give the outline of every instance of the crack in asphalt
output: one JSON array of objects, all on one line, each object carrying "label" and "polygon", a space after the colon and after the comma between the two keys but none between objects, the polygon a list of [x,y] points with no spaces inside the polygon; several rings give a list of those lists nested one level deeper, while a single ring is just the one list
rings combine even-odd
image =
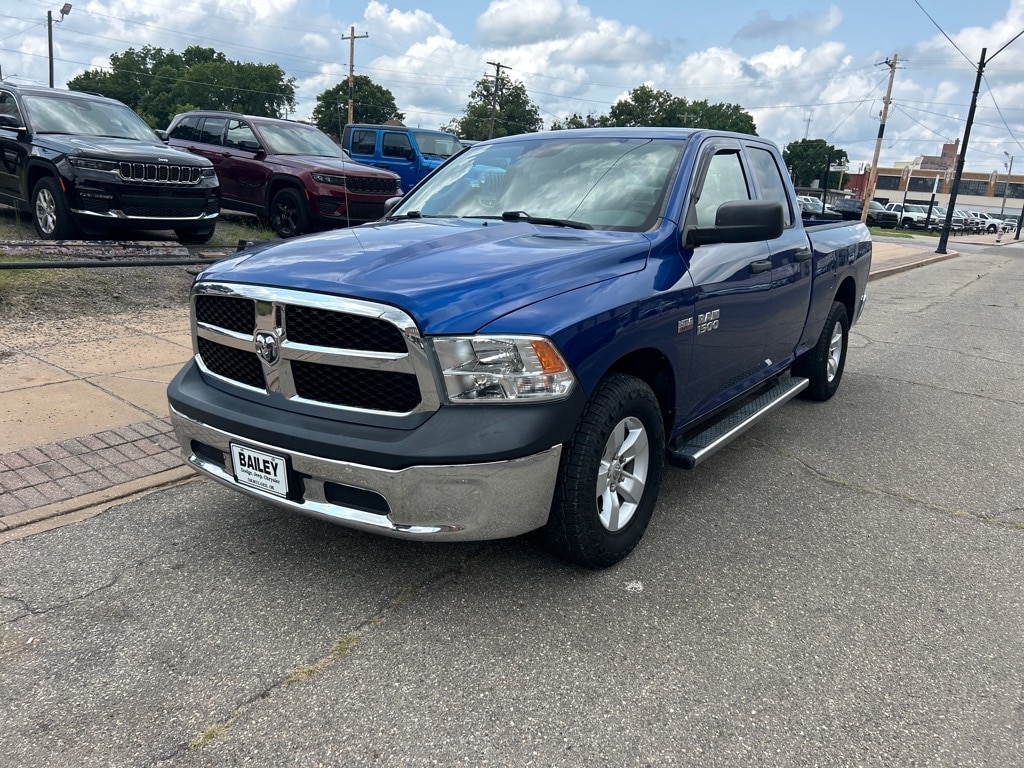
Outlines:
[{"label": "crack in asphalt", "polygon": [[154,758],[149,764],[156,768],[225,736],[238,719],[250,713],[261,701],[269,698],[274,692],[315,679],[348,656],[353,647],[396,613],[417,599],[450,583],[459,577],[472,571],[489,556],[510,545],[514,538],[484,542],[474,553],[465,557],[455,565],[404,588],[398,594],[386,599],[385,604],[377,611],[359,622],[351,632],[333,641],[329,651],[302,667],[284,672],[276,680],[240,702],[226,717],[210,724],[192,740]]},{"label": "crack in asphalt", "polygon": [[1012,530],[1024,531],[1024,521],[1009,520],[990,513],[976,513],[961,509],[942,505],[912,496],[860,483],[851,482],[828,474],[816,468],[802,459],[775,445],[754,437],[749,437],[752,442],[792,462],[817,479],[839,488],[872,494],[915,506],[951,517],[969,520]]}]

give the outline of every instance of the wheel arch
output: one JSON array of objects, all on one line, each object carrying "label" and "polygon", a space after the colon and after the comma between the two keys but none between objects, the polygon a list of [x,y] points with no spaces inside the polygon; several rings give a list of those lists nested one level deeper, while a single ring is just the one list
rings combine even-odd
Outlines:
[{"label": "wheel arch", "polygon": [[31,198],[33,190],[40,179],[46,177],[50,177],[55,179],[63,190],[65,189],[60,174],[54,166],[40,162],[33,162],[28,165],[26,176],[25,202],[26,206],[31,207],[32,202]]},{"label": "wheel arch", "polygon": [[617,360],[607,369],[601,378],[602,380],[615,373],[632,376],[646,383],[654,393],[659,403],[665,434],[669,435],[674,422],[675,410],[676,377],[670,361],[661,351],[651,348],[645,348],[630,352]]},{"label": "wheel arch", "polygon": [[308,207],[310,202],[304,186],[300,180],[293,176],[273,176],[267,186],[267,191],[264,202],[264,210],[269,215],[274,196],[281,190],[285,188],[291,188],[295,190]]},{"label": "wheel arch", "polygon": [[848,319],[850,317],[851,324],[856,315],[855,311],[857,304],[857,291],[856,282],[852,276],[848,276],[843,279],[836,292],[834,300],[843,303],[846,307]]}]

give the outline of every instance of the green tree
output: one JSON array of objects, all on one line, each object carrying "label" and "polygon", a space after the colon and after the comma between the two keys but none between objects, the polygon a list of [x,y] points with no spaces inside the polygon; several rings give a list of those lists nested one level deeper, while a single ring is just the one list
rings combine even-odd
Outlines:
[{"label": "green tree", "polygon": [[[831,165],[844,165],[848,163],[848,156],[846,151],[830,145],[823,139],[805,139],[788,143],[783,150],[783,157],[790,172],[794,185],[798,187],[811,187],[816,180],[821,185],[825,177],[826,169]],[[828,184],[829,188],[835,188],[840,182],[840,171],[829,172]]]},{"label": "green tree", "polygon": [[607,116],[594,117],[593,113],[588,113],[585,118],[578,113],[574,113],[561,120],[557,118],[553,120],[550,126],[550,130],[576,129],[581,128],[599,127],[607,123]]},{"label": "green tree", "polygon": [[150,46],[137,50],[131,48],[120,54],[111,54],[109,70],[90,70],[70,80],[68,89],[91,91],[123,101],[154,127],[165,127],[176,113],[192,108],[221,109],[279,118],[295,107],[295,78],[287,78],[280,66],[231,61],[215,49],[191,46],[181,54]]},{"label": "green tree", "polygon": [[[353,80],[353,122],[362,123],[382,124],[389,120],[403,121],[405,117],[398,109],[393,95],[390,90],[373,82],[370,78],[364,75],[354,75]],[[313,122],[324,132],[335,136],[340,140],[342,130],[348,116],[348,78],[318,95],[312,115]]]},{"label": "green tree", "polygon": [[687,127],[735,131],[756,135],[756,125],[751,115],[736,104],[718,103],[712,104],[705,100],[692,102],[663,90],[657,90],[647,85],[642,85],[632,90],[628,97],[617,102],[611,107],[607,119],[602,118],[605,124],[624,127],[636,126]]},{"label": "green tree", "polygon": [[541,131],[543,124],[538,108],[532,103],[523,84],[517,81],[513,82],[506,74],[500,74],[497,80],[497,91],[495,91],[495,79],[486,76],[478,80],[470,96],[462,117],[453,120],[443,128],[465,139],[480,140],[495,137]]}]

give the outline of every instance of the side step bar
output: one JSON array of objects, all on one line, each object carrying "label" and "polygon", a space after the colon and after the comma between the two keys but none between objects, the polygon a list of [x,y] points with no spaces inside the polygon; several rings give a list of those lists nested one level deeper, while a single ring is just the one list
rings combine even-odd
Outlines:
[{"label": "side step bar", "polygon": [[701,432],[692,436],[683,444],[676,446],[669,445],[667,457],[671,465],[686,469],[692,469],[746,431],[760,420],[776,410],[780,406],[793,398],[809,385],[809,379],[793,377],[784,379],[770,389],[737,410],[730,413]]}]

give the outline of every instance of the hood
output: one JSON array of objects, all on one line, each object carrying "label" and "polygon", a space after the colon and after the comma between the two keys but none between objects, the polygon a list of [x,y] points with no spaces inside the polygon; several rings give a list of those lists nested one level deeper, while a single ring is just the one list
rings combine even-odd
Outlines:
[{"label": "hood", "polygon": [[409,312],[424,334],[471,333],[506,314],[559,293],[644,269],[651,242],[643,234],[540,227],[524,222],[509,223],[477,220],[440,219],[388,222],[328,232],[262,247],[258,253],[243,253],[209,267],[197,280],[212,280],[310,291],[387,303]]},{"label": "hood", "polygon": [[204,167],[210,165],[209,161],[187,152],[181,151],[164,144],[155,137],[152,142],[128,138],[118,138],[83,135],[43,135],[39,139],[54,146],[60,146],[65,153],[115,161],[158,162],[163,161],[180,165]]},{"label": "hood", "polygon": [[335,157],[311,155],[274,155],[273,159],[292,167],[301,166],[312,172],[322,171],[347,175],[356,175],[364,177],[371,177],[395,179],[397,175],[388,170],[376,168],[368,165]]}]

